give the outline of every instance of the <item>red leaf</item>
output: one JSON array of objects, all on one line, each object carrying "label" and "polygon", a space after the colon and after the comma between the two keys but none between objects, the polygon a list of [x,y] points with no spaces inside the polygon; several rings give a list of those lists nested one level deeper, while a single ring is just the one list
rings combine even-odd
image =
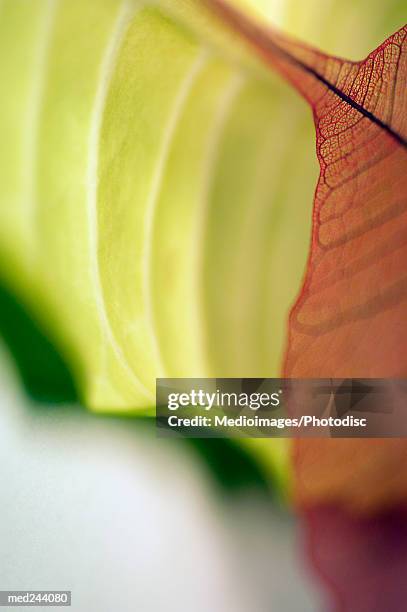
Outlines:
[{"label": "red leaf", "polygon": [[352,63],[336,60],[326,64],[325,72],[336,89],[325,88],[325,92],[314,104],[314,114],[317,133],[317,150],[321,168],[314,204],[314,221],[311,250],[306,279],[300,296],[291,314],[285,371],[288,376],[339,377],[401,377],[407,374],[407,336],[406,313],[407,283],[407,158],[406,139],[407,125],[405,111],[407,100],[407,28],[402,28],[362,62]]},{"label": "red leaf", "polygon": [[[403,377],[407,375],[407,120],[407,27],[403,27],[361,62],[351,62],[328,56],[251,22],[223,0],[207,0],[208,4],[247,41],[262,58],[291,82],[312,106],[316,130],[317,152],[321,169],[314,201],[311,248],[303,287],[290,315],[284,373],[288,377],[336,377],[340,378]],[[296,443],[296,490],[298,501],[307,505],[321,501],[336,500],[361,511],[369,512],[385,505],[407,500],[407,443],[401,440],[359,440],[305,439]]]},{"label": "red leaf", "polygon": [[351,62],[328,56],[251,22],[223,0],[206,0],[230,26],[248,41],[263,59],[290,81],[312,106],[317,134],[317,152],[321,169],[314,202],[312,243],[304,286],[290,316],[288,344],[284,369],[285,375],[291,377],[400,377],[407,374],[407,336],[406,313],[407,285],[407,119],[407,26],[398,31],[361,62]]}]

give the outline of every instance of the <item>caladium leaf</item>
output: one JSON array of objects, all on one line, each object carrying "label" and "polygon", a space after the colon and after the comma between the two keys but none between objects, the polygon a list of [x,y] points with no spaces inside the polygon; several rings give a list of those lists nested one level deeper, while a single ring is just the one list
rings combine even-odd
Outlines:
[{"label": "caladium leaf", "polygon": [[[52,333],[76,373],[84,403],[96,409],[135,411],[154,406],[154,384],[156,375],[256,375],[279,371],[286,311],[300,281],[306,256],[309,215],[305,201],[294,229],[289,223],[290,209],[305,190],[311,196],[315,174],[315,161],[303,152],[310,135],[306,109],[287,87],[263,73],[261,78],[205,40],[200,27],[205,19],[202,7],[192,7],[190,30],[180,23],[182,2],[146,7],[137,2],[109,0],[98,3],[75,0],[20,2],[2,1],[0,19],[0,77],[7,95],[1,97],[0,129],[1,139],[0,267],[2,279],[24,300]],[[264,273],[277,274],[284,267],[285,280],[271,320],[265,306],[275,301],[270,283],[264,284]],[[282,245],[274,259],[269,247],[269,230],[272,226]],[[259,272],[241,283],[241,263]],[[294,158],[296,180],[287,188],[286,184]],[[241,51],[242,65],[249,66],[251,55]],[[292,154],[287,133],[300,145]],[[283,252],[297,253],[288,267]],[[275,158],[274,172],[269,172],[269,157]],[[246,337],[237,338],[236,323]],[[245,347],[236,351],[238,341]]]}]

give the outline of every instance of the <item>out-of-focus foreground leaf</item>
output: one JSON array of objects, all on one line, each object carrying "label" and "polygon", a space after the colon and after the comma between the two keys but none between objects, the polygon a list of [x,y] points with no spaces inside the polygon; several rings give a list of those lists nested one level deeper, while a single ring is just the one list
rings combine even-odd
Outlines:
[{"label": "out-of-focus foreground leaf", "polygon": [[25,389],[32,398],[41,402],[74,402],[77,398],[75,383],[67,366],[50,339],[27,311],[6,288],[0,285],[0,337],[7,345],[13,357]]},{"label": "out-of-focus foreground leaf", "polygon": [[378,612],[389,609],[393,612],[404,612],[407,593],[407,584],[405,578],[407,570],[407,517],[405,509],[395,508],[375,516],[364,518],[347,513],[341,508],[329,506],[309,509],[305,515],[305,522],[308,551],[315,567],[323,579],[334,602],[328,609],[338,612]]}]

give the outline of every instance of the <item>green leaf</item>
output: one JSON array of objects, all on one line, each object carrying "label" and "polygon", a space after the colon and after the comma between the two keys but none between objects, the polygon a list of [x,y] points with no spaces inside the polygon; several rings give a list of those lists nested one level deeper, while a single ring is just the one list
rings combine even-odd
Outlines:
[{"label": "green leaf", "polygon": [[[206,342],[214,344],[217,320],[204,306],[206,277],[212,252],[212,226],[218,214],[212,192],[225,190],[235,163],[244,167],[246,141],[262,165],[247,169],[242,180],[249,192],[240,198],[240,210],[256,190],[260,190],[259,213],[264,215],[267,203],[267,158],[274,137],[271,127],[275,105],[267,86],[243,74],[155,9],[143,8],[134,3],[70,1],[3,4],[1,18],[1,80],[8,95],[1,100],[1,162],[1,271],[6,283],[20,295],[54,334],[79,379],[84,403],[99,409],[143,409],[153,405],[154,376],[183,374],[208,375],[217,371]],[[236,271],[222,291],[226,298],[224,309],[244,291]],[[230,355],[230,328],[219,343],[219,350]],[[231,254],[220,248],[219,266],[226,267]],[[261,112],[253,121],[248,104]],[[251,320],[256,318],[255,306],[246,316]],[[224,210],[226,227],[231,211]]]}]

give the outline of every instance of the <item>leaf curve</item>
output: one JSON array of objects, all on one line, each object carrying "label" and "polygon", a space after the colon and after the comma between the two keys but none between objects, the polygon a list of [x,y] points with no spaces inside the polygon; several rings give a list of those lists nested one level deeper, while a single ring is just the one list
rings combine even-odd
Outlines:
[{"label": "leaf curve", "polygon": [[[163,368],[174,375],[240,374],[278,372],[286,308],[302,275],[309,212],[304,204],[297,228],[287,226],[291,205],[284,206],[285,190],[283,177],[289,174],[292,154],[280,135],[288,128],[297,142],[306,142],[310,133],[304,108],[283,84],[250,74],[173,17],[169,7],[127,1],[35,0],[31,4],[2,0],[0,16],[0,75],[8,95],[1,98],[0,133],[5,146],[0,147],[0,277],[33,311],[55,339],[76,373],[84,404],[99,410],[141,411],[154,405],[154,381]],[[294,182],[287,197],[293,204],[305,188],[311,195],[315,163],[298,148]],[[270,321],[265,304],[274,302],[273,289],[262,281],[268,265],[285,270],[286,283]],[[270,252],[266,228],[278,226],[284,251],[299,251],[287,269],[283,255],[277,260]],[[249,294],[242,285],[238,263],[260,270],[248,278]],[[245,331],[245,351],[236,350],[236,323]],[[224,197],[234,185],[234,171],[238,166],[240,181],[233,193],[234,209]],[[217,290],[216,300],[206,299],[209,284]],[[268,172],[270,154],[276,158],[275,173]],[[218,219],[223,218],[224,235],[219,242]],[[213,253],[220,271],[213,275]],[[259,234],[255,246],[250,236]]]}]

